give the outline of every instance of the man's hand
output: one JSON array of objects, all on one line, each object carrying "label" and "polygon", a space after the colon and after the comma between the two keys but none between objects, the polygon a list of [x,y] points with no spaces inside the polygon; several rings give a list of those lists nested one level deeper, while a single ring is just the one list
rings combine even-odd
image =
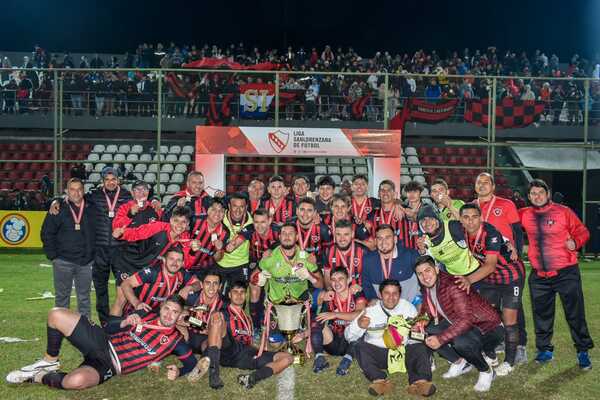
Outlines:
[{"label": "man's hand", "polygon": [[131,215],[136,215],[140,208],[137,202],[135,202],[132,207],[131,206],[129,213],[130,211]]},{"label": "man's hand", "polygon": [[335,319],[337,318],[337,316],[335,312],[325,312],[317,315],[316,320],[318,322],[323,322]]},{"label": "man's hand", "polygon": [[349,289],[351,294],[352,295],[356,295],[356,294],[361,292],[362,291],[362,287],[360,285],[356,284],[352,285],[351,285]]},{"label": "man's hand", "polygon": [[269,278],[271,278],[271,274],[267,271],[260,271],[258,275],[258,277],[257,286],[264,287],[266,283]]},{"label": "man's hand", "polygon": [[395,204],[394,209],[394,216],[398,221],[402,220],[405,216],[407,212],[405,208],[402,206],[400,202],[399,202]]},{"label": "man's hand", "polygon": [[154,198],[151,202],[151,206],[158,214],[161,210],[162,205],[161,202],[155,199]]},{"label": "man's hand", "polygon": [[316,255],[314,253],[310,253],[307,258],[307,259],[310,263],[315,264],[317,263]]},{"label": "man's hand", "polygon": [[187,202],[186,197],[182,197],[178,199],[177,203],[177,207],[181,207],[185,206],[186,202]]},{"label": "man's hand", "polygon": [[272,250],[270,249],[264,251],[261,259],[264,259],[270,257],[272,254]]},{"label": "man's hand", "polygon": [[190,243],[190,247],[193,252],[198,252],[200,249],[200,244],[198,240],[192,240]]},{"label": "man's hand", "polygon": [[294,269],[294,275],[303,280],[308,280],[312,281],[312,279],[313,279],[311,274],[305,266],[303,266]]},{"label": "man's hand", "polygon": [[428,323],[428,321],[422,320],[421,320],[417,322],[411,327],[411,331],[424,333],[425,327]]},{"label": "man's hand", "polygon": [[143,302],[140,302],[135,306],[135,310],[142,310],[148,312],[152,311],[152,310],[151,306]]},{"label": "man's hand", "polygon": [[167,368],[167,373],[166,375],[168,379],[172,381],[176,380],[179,376],[179,368],[175,365],[173,364],[169,364],[171,365],[167,365],[166,370]]},{"label": "man's hand", "polygon": [[440,348],[441,346],[441,344],[437,336],[433,335],[435,336],[430,336],[426,338],[425,343],[428,347],[434,350],[436,350]]},{"label": "man's hand", "polygon": [[415,242],[417,249],[421,255],[425,254],[427,250],[426,240],[425,236],[417,236]]},{"label": "man's hand", "polygon": [[112,233],[113,238],[118,239],[122,236],[125,230],[125,227],[117,227],[119,228],[115,228]]},{"label": "man's hand", "polygon": [[230,241],[225,247],[225,251],[228,253],[229,253],[235,250],[234,243],[234,241]]},{"label": "man's hand", "polygon": [[56,215],[58,214],[60,209],[60,205],[59,201],[55,200],[54,199],[51,204],[48,212],[52,215]]},{"label": "man's hand", "polygon": [[216,190],[213,196],[213,197],[218,198],[224,198],[225,196],[225,192],[220,190]]},{"label": "man's hand", "polygon": [[461,290],[465,290],[469,295],[470,291],[471,283],[468,277],[464,276],[455,276],[455,283]]},{"label": "man's hand", "polygon": [[183,298],[183,299],[187,299],[188,296],[190,292],[191,292],[195,289],[191,286],[184,286],[179,292],[179,296]]},{"label": "man's hand", "polygon": [[323,293],[323,301],[328,302],[333,300],[335,293],[333,290],[328,290],[324,292]]},{"label": "man's hand", "polygon": [[518,254],[515,248],[511,242],[507,241],[506,244],[506,246],[510,253],[510,259],[511,261],[515,261],[518,260]]},{"label": "man's hand", "polygon": [[186,316],[187,318],[190,314],[189,310],[184,310],[180,315],[176,323],[179,326],[186,327],[186,328],[190,326],[189,322],[186,321]]},{"label": "man's hand", "polygon": [[213,244],[217,250],[218,251],[222,250],[224,246],[223,242],[220,240],[218,239],[214,241]]},{"label": "man's hand", "polygon": [[134,313],[132,314],[131,314],[123,321],[125,325],[123,326],[136,326],[140,324],[141,324],[142,320],[140,316],[138,314]]},{"label": "man's hand", "polygon": [[442,205],[447,208],[449,208],[451,204],[451,198],[446,194],[439,194],[437,199],[438,203]]},{"label": "man's hand", "polygon": [[566,242],[566,247],[571,251],[575,251],[576,249],[576,243],[572,238],[568,238]]},{"label": "man's hand", "polygon": [[365,314],[361,316],[360,316],[357,322],[358,326],[362,329],[366,329],[369,327],[370,323],[370,318]]}]

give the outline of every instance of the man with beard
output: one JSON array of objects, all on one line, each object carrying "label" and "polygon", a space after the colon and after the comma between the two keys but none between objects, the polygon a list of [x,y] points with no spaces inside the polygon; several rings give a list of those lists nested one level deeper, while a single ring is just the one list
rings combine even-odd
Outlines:
[{"label": "man with beard", "polygon": [[192,240],[190,243],[190,256],[185,269],[197,274],[202,270],[212,266],[223,258],[225,244],[229,240],[230,234],[229,230],[223,223],[225,212],[224,206],[221,199],[215,198],[208,201],[207,216],[196,218],[196,224],[192,230]]},{"label": "man with beard", "polygon": [[252,345],[253,337],[253,331],[251,319],[244,311],[244,305],[246,297],[247,285],[244,281],[237,281],[232,284],[228,293],[229,305],[220,312],[216,313],[212,319],[208,334],[208,346],[205,353],[210,360],[209,377],[210,388],[217,389],[224,387],[219,375],[219,366],[248,370],[254,370],[250,373],[238,375],[238,383],[247,389],[251,389],[260,381],[280,373],[292,364],[294,359],[292,355],[286,352],[275,352],[265,351],[259,354],[257,348]]},{"label": "man with beard", "polygon": [[116,272],[117,296],[112,308],[116,310],[121,310],[125,303],[125,297],[120,287],[122,282],[141,269],[158,265],[161,259],[172,246],[179,243],[183,247],[185,259],[189,257],[189,226],[190,210],[186,208],[176,208],[172,213],[169,223],[156,221],[136,228],[118,228],[113,231],[113,237],[128,242],[116,256],[114,260],[114,265]]},{"label": "man with beard", "polygon": [[165,208],[162,219],[164,221],[169,221],[171,214],[176,207],[187,207],[192,210],[190,222],[190,229],[194,227],[198,218],[205,216],[208,208],[211,197],[204,189],[204,175],[199,171],[193,171],[188,174],[186,181],[186,189],[175,193]]},{"label": "man with beard", "polygon": [[[111,268],[116,279],[118,272],[115,267],[113,260],[121,250],[122,244],[112,236],[112,223],[120,207],[127,203],[131,198],[130,191],[120,186],[118,171],[112,167],[106,167],[101,171],[102,181],[102,187],[93,190],[85,195],[85,201],[93,206],[95,213],[93,217],[95,226],[95,242],[94,261],[92,269],[92,278],[96,294],[96,307],[101,324],[106,323],[109,313],[109,303],[108,284]],[[53,201],[48,212],[54,215],[59,213],[60,205],[59,201]],[[161,204],[154,204],[153,207],[159,208]]]},{"label": "man with beard", "polygon": [[354,294],[358,293],[362,291],[362,283],[363,257],[366,252],[365,248],[354,239],[354,233],[352,227],[352,223],[348,220],[341,220],[336,222],[335,237],[334,244],[327,248],[324,253],[323,260],[323,264],[324,284],[327,289],[331,289],[331,282],[330,277],[333,270],[340,267],[345,268],[350,279],[351,283],[351,288]]},{"label": "man with beard", "polygon": [[300,252],[303,256],[303,258],[308,257],[311,263],[318,264],[322,262],[322,253],[324,246],[331,242],[332,238],[331,230],[327,224],[323,222],[315,222],[316,211],[315,200],[305,197],[298,203],[296,211],[296,217],[290,222],[296,226],[297,232],[296,236],[300,247]]},{"label": "man with beard", "polygon": [[271,218],[273,223],[280,225],[289,220],[294,216],[295,206],[295,202],[287,196],[288,190],[282,177],[278,175],[270,177],[267,189],[269,194],[269,198],[263,201],[261,207],[267,209]]},{"label": "man with beard", "polygon": [[[172,380],[190,373],[198,375],[204,372],[196,369],[198,363],[175,325],[183,310],[183,300],[177,295],[167,298],[160,308],[159,313],[138,314],[134,313],[125,318],[111,319],[105,330],[94,324],[82,315],[63,308],[54,308],[49,312],[47,324],[47,349],[43,358],[32,364],[10,373],[6,378],[9,383],[40,383],[53,388],[69,390],[82,390],[102,384],[114,376],[132,373],[164,358],[171,354],[176,355],[183,364],[183,368],[178,368],[174,365],[167,366],[167,379]],[[65,337],[84,357],[84,361],[79,367],[68,373],[56,371],[60,368],[59,356],[62,341]],[[161,340],[153,340],[159,336]]]},{"label": "man with beard", "polygon": [[522,291],[525,277],[524,266],[521,260],[512,261],[510,252],[501,234],[490,223],[482,222],[481,211],[477,205],[472,203],[463,205],[460,210],[460,220],[466,232],[467,243],[471,253],[480,261],[480,267],[473,273],[465,277],[460,277],[463,285],[469,290],[470,286],[478,282],[477,287],[478,292],[493,306],[500,312],[505,329],[505,361],[494,370],[500,376],[504,376],[512,372],[519,343],[519,328],[517,324],[517,318],[518,310],[521,306]]},{"label": "man with beard", "polygon": [[558,292],[562,303],[564,312],[577,353],[578,365],[583,370],[591,370],[592,364],[587,351],[595,346],[590,336],[585,316],[585,306],[580,273],[577,261],[577,251],[590,239],[589,231],[572,210],[565,206],[553,203],[550,199],[550,189],[544,181],[537,179],[529,183],[528,196],[532,206],[520,210],[520,219],[529,239],[528,255],[533,270],[529,277],[529,284],[536,336],[537,362],[542,364],[553,360],[553,348],[552,341],[555,312],[555,297]]},{"label": "man with beard", "polygon": [[316,324],[311,331],[312,335],[311,339],[315,354],[315,359],[313,365],[313,372],[318,373],[328,368],[329,364],[324,356],[324,352],[336,356],[343,356],[335,373],[340,376],[347,375],[353,359],[353,347],[345,340],[344,333],[347,325],[359,315],[366,305],[366,299],[356,294],[352,287],[353,283],[347,269],[341,266],[333,269],[330,273],[330,290],[320,292],[317,301],[318,306],[322,307],[320,313],[315,317]]},{"label": "man with beard", "polygon": [[379,225],[375,233],[375,238],[378,251],[368,252],[363,255],[362,287],[365,297],[371,302],[377,301],[381,282],[391,279],[398,281],[401,286],[402,292],[402,298],[415,305],[420,304],[421,299],[418,281],[414,273],[412,266],[419,255],[416,250],[408,249],[400,245],[391,225]]},{"label": "man with beard", "polygon": [[[160,267],[149,267],[137,272],[121,283],[121,289],[127,301],[123,314],[127,315],[139,310],[149,312],[156,308],[167,298],[177,293],[181,295],[190,291],[200,289],[200,283],[194,275],[182,270],[184,261],[184,254],[182,249],[178,246],[173,246],[167,252],[165,256],[165,260]],[[121,310],[112,309],[111,315],[122,316]]]},{"label": "man with beard", "polygon": [[[244,242],[232,251],[224,253],[222,258],[217,261],[218,271],[222,277],[224,293],[227,289],[228,284],[238,280],[248,281],[249,275],[248,271],[250,256],[248,242]],[[229,196],[228,205],[228,209],[225,215],[223,222],[225,226],[229,231],[229,238],[236,238],[240,233],[242,229],[250,225],[253,221],[251,216],[247,209],[247,199],[243,194],[235,193]]]}]

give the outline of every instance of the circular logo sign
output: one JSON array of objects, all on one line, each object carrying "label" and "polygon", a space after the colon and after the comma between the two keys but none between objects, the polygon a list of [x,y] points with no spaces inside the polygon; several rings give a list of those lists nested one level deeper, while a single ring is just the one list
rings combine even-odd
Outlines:
[{"label": "circular logo sign", "polygon": [[30,225],[26,218],[19,214],[15,213],[11,213],[6,215],[0,222],[0,237],[6,244],[14,246],[23,243],[28,237],[30,233]]}]

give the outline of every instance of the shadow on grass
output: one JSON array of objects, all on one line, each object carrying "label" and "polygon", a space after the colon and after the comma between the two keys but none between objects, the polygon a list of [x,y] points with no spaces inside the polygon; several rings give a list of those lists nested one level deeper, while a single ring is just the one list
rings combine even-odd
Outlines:
[{"label": "shadow on grass", "polygon": [[[555,393],[563,386],[578,378],[587,373],[583,371],[577,366],[573,366],[569,368],[561,371],[550,376],[541,382],[535,387],[539,390],[540,394],[546,395],[550,395]],[[536,371],[543,366],[538,367],[533,370]]]}]

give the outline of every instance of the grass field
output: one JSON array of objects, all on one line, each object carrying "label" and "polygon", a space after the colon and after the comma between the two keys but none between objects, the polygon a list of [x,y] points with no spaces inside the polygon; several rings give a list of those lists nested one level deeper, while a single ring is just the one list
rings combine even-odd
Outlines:
[{"label": "grass field", "polygon": [[[54,390],[38,385],[8,386],[4,379],[7,373],[37,359],[45,349],[45,323],[47,311],[53,304],[53,300],[25,301],[26,298],[38,296],[45,290],[52,290],[51,268],[41,267],[41,263],[48,263],[43,254],[0,253],[0,337],[39,338],[36,342],[0,344],[0,400],[15,399],[182,399],[193,398],[216,399],[268,399],[277,398],[277,378],[268,379],[249,391],[242,389],[235,381],[238,370],[222,369],[225,388],[217,392],[208,387],[206,377],[196,384],[190,384],[184,379],[174,382],[167,381],[163,372],[158,375],[145,371],[122,377],[117,377],[96,388],[79,392],[69,392]],[[448,369],[445,363],[438,359],[434,380],[438,388],[437,399],[542,399],[546,400],[565,399],[600,399],[600,352],[596,348],[590,352],[596,369],[582,373],[576,365],[575,353],[560,305],[555,324],[555,362],[541,367],[532,362],[518,368],[508,377],[496,379],[489,394],[476,395],[472,389],[478,374],[473,372],[451,381],[444,381],[440,375]],[[312,374],[310,364],[295,368],[294,399],[350,399],[371,398],[367,393],[367,382],[354,363],[350,375],[340,378],[334,374],[338,359],[329,359],[333,367],[319,375]],[[581,262],[589,328],[594,338],[600,341],[600,262]],[[65,340],[61,357],[63,368],[69,370],[77,366],[82,358]],[[392,376],[397,388],[392,398],[409,398],[404,389],[407,384],[405,374]],[[529,345],[528,352],[530,360],[534,357],[534,342],[531,318],[528,318]],[[526,314],[529,314],[529,293],[525,292]],[[76,303],[73,297],[72,309]]]}]

